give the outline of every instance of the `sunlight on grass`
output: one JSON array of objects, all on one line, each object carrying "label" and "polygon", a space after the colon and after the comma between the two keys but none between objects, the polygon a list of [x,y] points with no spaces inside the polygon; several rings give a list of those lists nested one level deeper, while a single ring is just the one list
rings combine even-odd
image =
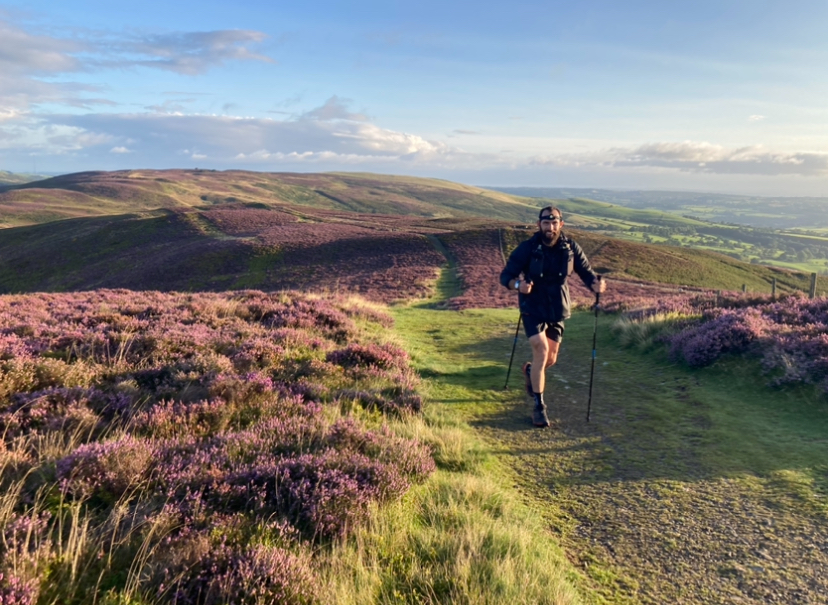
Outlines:
[{"label": "sunlight on grass", "polygon": [[511,603],[561,605],[581,602],[568,579],[567,563],[561,551],[549,540],[540,538],[547,532],[542,523],[507,490],[483,477],[441,472],[420,488],[412,491],[403,502],[378,512],[353,540],[332,555],[331,567],[334,571],[328,579],[332,601],[342,605],[365,603],[446,603],[476,605]]}]

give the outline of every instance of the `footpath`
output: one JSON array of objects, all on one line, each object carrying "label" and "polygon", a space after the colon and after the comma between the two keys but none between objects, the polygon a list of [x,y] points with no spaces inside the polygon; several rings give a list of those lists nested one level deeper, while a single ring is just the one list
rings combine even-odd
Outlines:
[{"label": "footpath", "polygon": [[738,361],[697,372],[670,364],[661,353],[639,353],[618,348],[609,332],[610,318],[601,316],[591,422],[586,421],[593,316],[582,312],[568,321],[558,366],[549,371],[546,395],[553,427],[533,429],[519,369],[530,353],[521,335],[508,391],[502,390],[518,315],[512,310],[445,311],[423,307],[396,308],[397,330],[411,347],[414,363],[424,377],[431,404],[452,407],[478,434],[492,451],[514,474],[514,481],[530,505],[547,521],[551,538],[558,540],[579,574],[586,602],[701,605],[727,603],[792,605],[826,603],[828,595],[828,402],[805,392],[771,392],[751,366]]}]

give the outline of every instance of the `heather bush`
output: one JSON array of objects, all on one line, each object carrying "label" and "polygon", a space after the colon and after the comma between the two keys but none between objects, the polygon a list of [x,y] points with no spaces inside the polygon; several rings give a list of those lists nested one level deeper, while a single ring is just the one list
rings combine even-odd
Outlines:
[{"label": "heather bush", "polygon": [[[371,501],[381,501],[401,494],[408,487],[409,482],[396,466],[377,462],[359,453],[330,450],[321,454],[309,454],[286,460],[275,469],[275,491],[272,495],[281,513],[312,537],[326,538],[340,536],[366,518]],[[244,481],[255,485],[263,478],[267,480],[271,474],[246,476]]]},{"label": "heather bush", "polygon": [[404,369],[408,364],[408,354],[400,348],[390,345],[381,345],[373,344],[369,345],[351,344],[343,349],[339,349],[328,354],[326,360],[346,368],[378,368],[382,370],[395,369]]},{"label": "heather bush", "polygon": [[[324,543],[347,535],[367,519],[376,504],[395,499],[435,470],[430,448],[383,428],[383,415],[420,410],[416,378],[402,349],[377,341],[391,321],[373,306],[352,299],[322,298],[294,293],[171,294],[103,290],[94,292],[0,297],[0,485],[9,487],[8,503],[24,519],[34,519],[36,510],[52,511],[53,517],[42,517],[43,535],[26,554],[40,562],[24,569],[52,570],[54,580],[39,594],[51,602],[82,602],[102,598],[105,586],[111,602],[127,602],[157,588],[160,602],[311,603],[316,599],[312,572],[300,542]],[[2,589],[37,596],[38,586],[25,583],[16,566]],[[232,545],[217,546],[212,536],[202,549],[198,537],[217,528],[235,536]],[[167,557],[166,549],[189,543],[186,569]],[[16,546],[0,552],[0,571],[23,552]],[[349,394],[363,401],[370,414],[345,406]],[[21,531],[10,520],[4,524],[7,546]],[[165,566],[178,571],[160,582],[158,569]]]},{"label": "heather bush", "polygon": [[161,587],[162,594],[168,594],[171,602],[180,605],[224,605],[230,603],[241,605],[310,605],[318,602],[313,570],[308,560],[280,548],[261,545],[240,547],[221,544],[209,548],[198,556],[173,585]]},{"label": "heather bush", "polygon": [[118,439],[105,442],[95,442],[80,446],[73,452],[57,462],[56,473],[63,489],[76,497],[83,498],[95,495],[110,503],[115,501],[129,490],[145,480],[148,471],[153,461],[153,448],[147,441],[127,435]]},{"label": "heather bush", "polygon": [[671,354],[693,366],[709,365],[726,353],[749,353],[761,359],[763,369],[771,375],[771,383],[775,385],[798,383],[822,385],[828,391],[828,298],[819,298],[810,300],[795,296],[790,296],[778,301],[759,300],[753,305],[729,304],[729,308],[709,311],[697,322],[670,338]]},{"label": "heather bush", "polygon": [[112,422],[116,419],[126,415],[132,403],[131,398],[126,394],[117,392],[108,393],[96,388],[62,387],[51,387],[40,391],[15,393],[10,399],[10,403],[0,414],[0,430],[7,439],[26,433],[38,431],[70,431],[83,426],[94,427],[100,421]]},{"label": "heather bush", "polygon": [[132,419],[130,427],[131,432],[147,435],[158,438],[172,438],[188,436],[203,437],[227,429],[234,413],[233,408],[223,399],[208,400],[192,403],[169,401],[163,401],[149,409],[136,414]]},{"label": "heather bush", "polygon": [[39,592],[37,584],[34,580],[25,581],[7,572],[0,572],[0,604],[7,605],[35,605]]},{"label": "heather bush", "polygon": [[749,309],[744,312],[724,311],[715,313],[709,320],[683,331],[672,339],[671,356],[683,358],[692,367],[702,367],[710,364],[726,353],[744,353],[754,341],[767,331],[767,325],[759,311],[755,309]]}]

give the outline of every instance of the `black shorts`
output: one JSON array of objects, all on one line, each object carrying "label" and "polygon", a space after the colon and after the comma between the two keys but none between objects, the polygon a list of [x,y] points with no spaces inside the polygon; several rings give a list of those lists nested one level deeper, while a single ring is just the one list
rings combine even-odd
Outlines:
[{"label": "black shorts", "polygon": [[527,336],[529,338],[542,332],[545,332],[548,339],[560,343],[564,332],[564,324],[562,321],[556,322],[547,322],[529,314],[523,314],[524,329]]}]

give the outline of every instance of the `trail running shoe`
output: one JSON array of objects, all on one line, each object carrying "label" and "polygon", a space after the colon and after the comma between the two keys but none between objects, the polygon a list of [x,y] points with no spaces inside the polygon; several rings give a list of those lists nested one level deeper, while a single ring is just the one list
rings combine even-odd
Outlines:
[{"label": "trail running shoe", "polygon": [[550,425],[549,420],[546,413],[546,406],[542,405],[535,405],[533,412],[533,423],[535,427],[541,428],[545,428]]},{"label": "trail running shoe", "polygon": [[531,397],[535,396],[534,395],[531,378],[531,363],[527,361],[523,366],[522,370],[525,378],[525,387],[527,394]]}]

